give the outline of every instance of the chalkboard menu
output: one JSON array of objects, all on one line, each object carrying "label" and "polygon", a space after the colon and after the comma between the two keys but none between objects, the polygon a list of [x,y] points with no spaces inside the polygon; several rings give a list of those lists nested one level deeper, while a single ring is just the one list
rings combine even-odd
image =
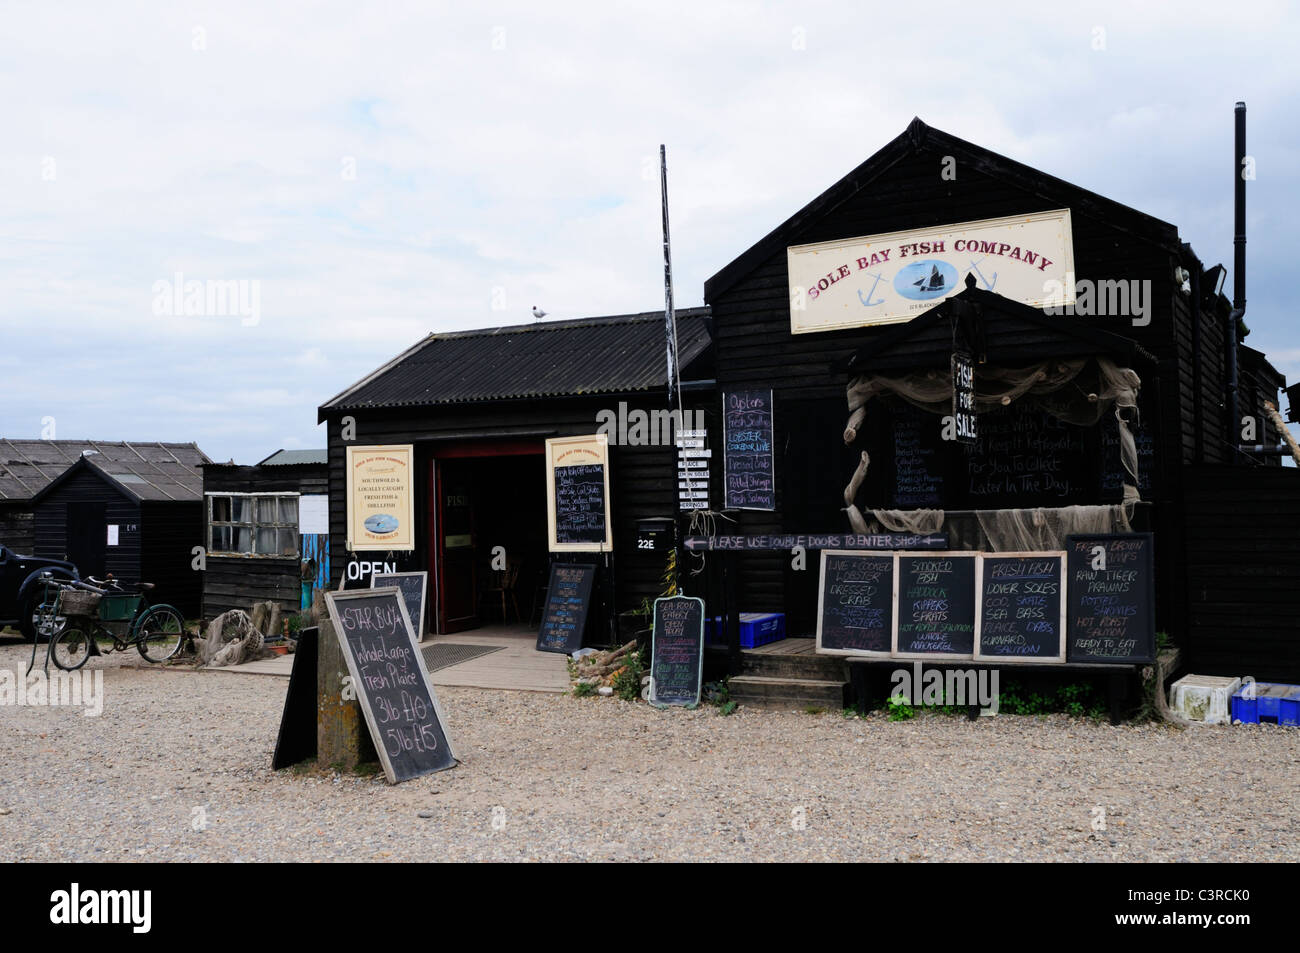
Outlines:
[{"label": "chalkboard menu", "polygon": [[[1100,423],[1102,464],[1101,486],[1102,498],[1108,500],[1118,499],[1122,497],[1124,474],[1121,455],[1121,443],[1119,425],[1112,414],[1106,414]],[[1156,465],[1154,440],[1150,427],[1141,427],[1135,423],[1130,425],[1134,436],[1138,457],[1138,490],[1141,497],[1148,498],[1153,488],[1153,477]]]},{"label": "chalkboard menu", "polygon": [[971,658],[974,650],[976,553],[939,552],[923,554],[898,554],[897,559],[897,576],[898,598],[893,641],[893,655],[900,657],[923,658]]},{"label": "chalkboard menu", "polygon": [[606,539],[605,470],[604,464],[583,464],[571,466],[562,466],[554,468],[555,516],[556,541],[560,543],[603,543]]},{"label": "chalkboard menu", "polygon": [[556,563],[552,565],[542,621],[536,644],[536,650],[569,654],[581,648],[596,570],[594,565]]},{"label": "chalkboard menu", "polygon": [[900,402],[893,417],[894,469],[895,482],[894,503],[899,509],[942,506],[944,481],[944,456],[942,442],[941,417]]},{"label": "chalkboard menu", "polygon": [[390,784],[453,767],[457,760],[444,726],[445,720],[420,652],[398,588],[389,587],[325,594],[333,626],[342,647],[356,693]]},{"label": "chalkboard menu", "polygon": [[387,573],[374,573],[371,578],[371,588],[394,586],[400,589],[407,613],[418,640],[423,641],[426,629],[426,607],[427,573],[423,571],[417,572]]},{"label": "chalkboard menu", "polygon": [[1064,552],[1039,552],[1035,553],[990,553],[982,555],[979,561],[976,658],[982,660],[1052,662],[1065,660]]},{"label": "chalkboard menu", "polygon": [[1154,662],[1155,651],[1153,535],[1149,534],[1070,535],[1066,545],[1068,661],[1074,662],[1134,664]]},{"label": "chalkboard menu", "polygon": [[976,443],[966,446],[967,492],[971,508],[994,508],[999,506],[1054,505],[1091,500],[1095,493],[1095,465],[1087,447],[1087,428],[1067,424],[1041,410],[1014,403],[1009,407],[980,416],[979,433]]},{"label": "chalkboard menu", "polygon": [[650,703],[658,707],[698,705],[700,699],[704,632],[704,602],[700,598],[676,596],[655,600],[653,617]]},{"label": "chalkboard menu", "polygon": [[771,511],[775,509],[773,450],[773,403],[771,390],[746,390],[724,393],[724,443],[725,507]]},{"label": "chalkboard menu", "polygon": [[824,654],[883,656],[890,655],[893,621],[895,559],[892,553],[824,551],[822,555],[816,650]]}]

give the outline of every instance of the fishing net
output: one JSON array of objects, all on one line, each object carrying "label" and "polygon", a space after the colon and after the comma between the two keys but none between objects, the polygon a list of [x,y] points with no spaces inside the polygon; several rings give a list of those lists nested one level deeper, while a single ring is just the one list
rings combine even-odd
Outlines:
[{"label": "fishing net", "polygon": [[261,657],[264,652],[264,635],[254,627],[248,614],[241,610],[232,609],[216,617],[209,625],[205,637],[195,639],[194,643],[199,666],[224,667],[241,664]]},{"label": "fishing net", "polygon": [[[980,367],[975,380],[976,412],[989,412],[1022,400],[1064,422],[1078,426],[1094,426],[1109,412],[1117,419],[1124,502],[1119,506],[1041,508],[981,511],[990,514],[1023,514],[1003,517],[981,517],[981,528],[989,540],[1063,539],[1061,527],[1077,526],[1068,532],[1103,532],[1108,530],[1093,527],[1105,525],[1127,528],[1132,504],[1138,501],[1138,455],[1132,426],[1138,422],[1137,396],[1141,385],[1139,374],[1102,356],[1045,361],[1021,368]],[[940,416],[953,413],[953,383],[948,370],[929,369],[896,376],[865,374],[852,378],[847,389],[849,417],[843,436],[846,445],[852,444],[861,430],[871,398],[892,394],[923,410]],[[943,510],[872,510],[876,525],[897,532],[933,532],[944,524]],[[871,463],[865,450],[844,492],[845,512],[855,533],[874,531],[854,501]],[[1067,514],[1057,517],[1043,515],[1049,512]],[[1042,549],[1035,544],[1024,549]]]}]

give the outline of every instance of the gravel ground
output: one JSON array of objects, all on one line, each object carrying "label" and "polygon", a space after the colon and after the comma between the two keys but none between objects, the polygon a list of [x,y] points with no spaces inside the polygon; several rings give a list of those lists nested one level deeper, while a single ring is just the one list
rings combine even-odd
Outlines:
[{"label": "gravel ground", "polygon": [[[137,668],[133,653],[90,662],[104,669],[104,713],[95,719],[68,708],[0,706],[5,753],[0,775],[0,837],[6,859],[195,861],[356,860],[1107,860],[1300,861],[1300,826],[1294,777],[1300,751],[1298,729],[1245,726],[1181,730],[1163,726],[1111,726],[1063,716],[965,719],[929,714],[907,722],[741,709],[727,718],[712,710],[662,712],[612,699],[448,688],[439,691],[462,766],[393,787],[378,779],[269,769],[288,680],[265,676]],[[27,647],[2,640],[0,669],[24,670]],[[1105,810],[1105,831],[1092,830],[1097,806]],[[206,830],[193,830],[196,813],[206,814]]]}]

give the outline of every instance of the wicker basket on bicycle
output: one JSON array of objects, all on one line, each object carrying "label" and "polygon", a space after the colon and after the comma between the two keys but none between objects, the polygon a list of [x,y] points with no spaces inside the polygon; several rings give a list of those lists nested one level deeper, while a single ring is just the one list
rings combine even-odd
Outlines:
[{"label": "wicker basket on bicycle", "polygon": [[96,618],[99,614],[99,609],[102,598],[101,593],[71,589],[65,589],[60,596],[60,610],[64,615]]}]

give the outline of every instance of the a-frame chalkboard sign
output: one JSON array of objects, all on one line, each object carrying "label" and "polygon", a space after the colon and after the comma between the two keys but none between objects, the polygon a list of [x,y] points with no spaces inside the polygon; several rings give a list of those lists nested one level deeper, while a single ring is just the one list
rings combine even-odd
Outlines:
[{"label": "a-frame chalkboard sign", "polygon": [[699,705],[702,680],[704,601],[697,597],[675,596],[655,599],[652,634],[651,675],[649,701],[655,707],[683,706],[690,707]]},{"label": "a-frame chalkboard sign", "polygon": [[361,707],[390,784],[453,767],[458,762],[445,727],[446,722],[417,643],[400,590],[396,586],[375,589],[326,593],[325,598]]}]

